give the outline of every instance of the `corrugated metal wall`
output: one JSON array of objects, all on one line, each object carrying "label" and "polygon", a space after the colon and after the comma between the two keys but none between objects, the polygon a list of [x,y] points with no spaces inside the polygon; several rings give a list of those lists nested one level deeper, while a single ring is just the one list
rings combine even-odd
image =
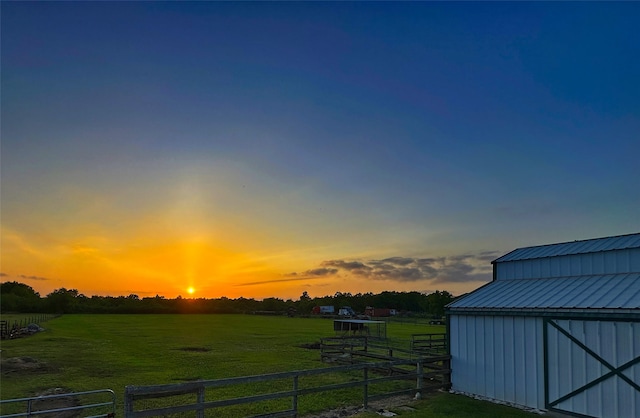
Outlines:
[{"label": "corrugated metal wall", "polygon": [[[640,417],[640,393],[588,351],[592,351],[614,368],[618,368],[640,357],[640,322],[626,321],[604,321],[589,319],[551,319],[555,324],[584,345],[588,350],[577,344],[555,327],[545,323],[542,317],[521,316],[459,315],[454,313],[450,317],[450,343],[452,359],[452,389],[538,409],[546,409],[545,398],[545,383],[548,388],[548,400],[556,410],[593,417]],[[640,362],[620,371],[629,379],[640,386]],[[583,391],[579,388],[609,373],[612,375]],[[544,330],[547,326],[547,373],[545,377]],[[576,395],[558,403],[553,402],[577,390]]]},{"label": "corrugated metal wall", "polygon": [[[640,357],[640,322],[606,321],[582,320],[584,319],[563,320],[555,319],[557,327],[547,324],[548,372],[549,403],[551,403],[595,380],[611,372],[610,368],[556,328],[561,328],[614,368],[618,368]],[[552,407],[560,410],[595,417],[640,417],[640,392],[619,376],[612,373],[609,377],[596,385],[578,393]],[[619,371],[633,382],[640,385],[640,363]]]},{"label": "corrugated metal wall", "polygon": [[450,315],[450,343],[452,359],[452,386],[454,390],[470,393],[540,409],[544,408],[543,328],[542,319],[534,317]]},{"label": "corrugated metal wall", "polygon": [[546,278],[598,274],[610,274],[632,272],[640,272],[640,248],[634,248],[621,250],[571,255],[495,263],[497,280],[508,279]]}]

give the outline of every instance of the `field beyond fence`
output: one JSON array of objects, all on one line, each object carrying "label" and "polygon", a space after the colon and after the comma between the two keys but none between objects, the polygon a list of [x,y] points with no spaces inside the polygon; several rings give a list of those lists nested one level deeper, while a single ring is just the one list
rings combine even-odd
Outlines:
[{"label": "field beyond fence", "polygon": [[[94,315],[74,314],[47,320],[43,331],[25,338],[1,340],[2,371],[0,378],[2,400],[38,396],[55,388],[77,393],[111,388],[115,392],[118,416],[125,408],[125,387],[175,384],[334,367],[321,359],[320,340],[334,335],[332,320],[246,315]],[[321,393],[307,393],[297,407],[301,416],[333,408],[363,403],[362,386],[355,385],[331,392],[331,396]],[[445,327],[405,323],[399,326],[388,324],[386,345],[399,349],[411,350],[411,335],[421,333],[442,333]],[[212,399],[224,399],[255,395],[262,382],[242,389],[224,387],[216,388]],[[416,387],[415,376],[408,379],[382,383],[385,389],[405,390]],[[217,412],[213,416],[247,416],[262,413],[264,405],[247,409]],[[316,377],[304,377],[313,380],[312,385],[344,384],[344,379],[319,373]],[[360,377],[346,374],[346,382]],[[283,390],[291,390],[291,383],[283,383]],[[369,395],[376,396],[378,389],[372,389]],[[11,412],[2,407],[1,416]],[[281,390],[272,384],[266,383],[272,389]]]}]

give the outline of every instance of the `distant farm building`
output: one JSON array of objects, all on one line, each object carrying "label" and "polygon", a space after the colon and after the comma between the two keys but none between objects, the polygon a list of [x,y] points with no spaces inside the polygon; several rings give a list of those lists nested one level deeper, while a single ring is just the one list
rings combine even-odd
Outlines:
[{"label": "distant farm building", "polygon": [[315,314],[334,314],[335,312],[334,306],[328,305],[330,306],[316,306],[312,308],[312,313]]},{"label": "distant farm building", "polygon": [[381,308],[376,308],[369,306],[368,305],[365,309],[365,314],[366,316],[375,317],[387,317],[394,316],[398,313],[395,309]]},{"label": "distant farm building", "polygon": [[547,410],[585,417],[640,417],[640,233],[517,249],[493,261],[493,281],[447,306],[452,373],[452,388],[457,391],[542,410]]}]

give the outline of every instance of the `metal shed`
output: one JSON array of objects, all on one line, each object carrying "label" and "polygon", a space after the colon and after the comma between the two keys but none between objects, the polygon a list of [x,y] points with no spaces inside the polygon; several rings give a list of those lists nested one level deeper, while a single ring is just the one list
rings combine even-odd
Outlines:
[{"label": "metal shed", "polygon": [[527,407],[585,417],[640,417],[640,233],[627,235],[516,249],[492,262],[494,277],[492,282],[453,302],[447,308],[449,345],[452,358],[452,386],[454,390]]}]

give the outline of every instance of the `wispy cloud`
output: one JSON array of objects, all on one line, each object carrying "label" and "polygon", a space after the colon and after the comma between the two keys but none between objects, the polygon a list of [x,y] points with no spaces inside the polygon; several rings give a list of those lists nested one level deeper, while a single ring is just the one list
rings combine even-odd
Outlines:
[{"label": "wispy cloud", "polygon": [[38,276],[33,275],[29,276],[22,274],[17,276],[20,278],[26,280],[45,281],[51,280],[51,279],[46,277]]},{"label": "wispy cloud", "polygon": [[[302,273],[290,273],[286,277],[298,277],[307,279],[311,277],[310,272],[322,272],[324,268],[331,275],[336,275],[342,272],[351,276],[373,280],[383,280],[405,282],[430,281],[436,283],[484,281],[491,280],[491,261],[498,257],[500,253],[496,251],[485,251],[475,254],[465,254],[443,257],[425,258],[403,257],[393,257],[382,259],[360,260],[328,260],[321,263],[320,268]],[[327,276],[319,274],[320,278]]]},{"label": "wispy cloud", "polygon": [[[234,286],[236,287],[251,286],[256,285],[276,283],[282,282],[305,281],[324,278],[327,276],[299,276],[295,273],[292,273],[288,275],[287,274],[288,278],[280,279],[274,279],[261,281],[241,283]],[[291,277],[295,275],[297,277]]]}]

